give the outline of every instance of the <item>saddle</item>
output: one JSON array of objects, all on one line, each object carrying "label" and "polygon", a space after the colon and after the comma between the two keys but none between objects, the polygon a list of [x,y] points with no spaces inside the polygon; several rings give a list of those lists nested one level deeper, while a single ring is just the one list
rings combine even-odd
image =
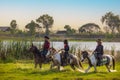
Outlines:
[{"label": "saddle", "polygon": [[66,66],[68,63],[68,56],[66,56],[66,59],[64,55],[65,54],[60,54],[61,60],[61,64],[62,66]]},{"label": "saddle", "polygon": [[106,56],[102,56],[100,60],[101,61],[97,61],[97,65],[100,66],[105,64],[109,61],[108,60]]}]

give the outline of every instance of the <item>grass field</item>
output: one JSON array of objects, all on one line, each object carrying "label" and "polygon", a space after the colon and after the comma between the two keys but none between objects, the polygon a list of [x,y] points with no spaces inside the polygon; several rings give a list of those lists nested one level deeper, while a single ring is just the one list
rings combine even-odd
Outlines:
[{"label": "grass field", "polygon": [[[98,71],[97,73],[93,72],[93,68],[92,67],[89,73],[82,73],[76,70],[77,71],[72,71],[70,67],[69,66],[63,67],[65,68],[61,71],[60,72],[56,69],[54,69],[50,70],[49,68],[49,64],[44,64],[42,70],[39,69],[39,67],[36,69],[34,69],[34,64],[31,62],[27,62],[23,61],[25,62],[19,61],[21,62],[9,63],[0,63],[0,80],[75,80],[88,79],[93,80],[97,79],[104,80],[115,80],[120,79],[120,63],[118,63],[116,64],[116,68],[117,72],[110,72],[112,73],[107,72],[106,68],[105,67],[105,66],[98,67]],[[87,66],[87,64],[82,65],[84,66],[85,69]]]}]

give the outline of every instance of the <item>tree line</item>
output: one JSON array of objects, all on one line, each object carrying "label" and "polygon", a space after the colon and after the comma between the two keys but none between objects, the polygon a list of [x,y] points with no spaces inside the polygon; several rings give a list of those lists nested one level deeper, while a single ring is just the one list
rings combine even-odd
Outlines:
[{"label": "tree line", "polygon": [[[42,33],[44,31],[42,30],[44,27],[45,31],[43,34],[48,35],[49,35],[51,31],[50,32],[50,27],[51,29],[54,23],[54,21],[53,17],[47,14],[43,14],[43,15],[39,17],[34,21],[35,20],[31,20],[31,22],[27,24],[26,25],[25,27],[26,31],[24,31],[24,33],[26,33],[30,35],[34,35],[38,33]],[[110,34],[116,33],[120,33],[120,17],[119,15],[115,15],[113,12],[109,12],[107,13],[103,16],[102,16],[100,20],[101,22],[104,26],[104,33],[112,33]],[[76,34],[77,32],[82,34],[87,33],[103,33],[103,30],[100,29],[102,28],[98,25],[94,23],[88,23],[86,24],[85,24],[79,27],[79,29],[77,30],[73,28],[69,25],[65,25],[64,28],[66,30],[67,34]],[[13,33],[13,35],[17,33],[21,34],[23,31],[18,29],[17,21],[16,20],[12,20],[10,24],[11,28],[10,26],[11,30],[10,29],[11,33],[12,35]]]}]

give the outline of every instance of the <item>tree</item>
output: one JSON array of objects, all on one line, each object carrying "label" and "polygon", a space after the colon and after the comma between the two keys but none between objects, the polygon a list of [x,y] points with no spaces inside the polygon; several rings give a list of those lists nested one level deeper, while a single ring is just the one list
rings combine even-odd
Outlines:
[{"label": "tree", "polygon": [[15,32],[17,28],[17,24],[16,20],[12,20],[10,23],[11,29],[10,27],[11,31],[11,34],[15,34]]},{"label": "tree", "polygon": [[105,33],[109,34],[110,32],[110,28],[107,26],[103,27],[103,28],[105,32]]},{"label": "tree", "polygon": [[33,20],[24,27],[29,30],[30,35],[34,35],[36,31],[36,28],[42,28],[38,25],[40,24],[35,23]]},{"label": "tree", "polygon": [[77,31],[74,29],[70,27],[72,26],[69,25],[65,25],[64,28],[65,30],[66,28],[67,34],[73,34]]},{"label": "tree", "polygon": [[88,23],[84,25],[82,25],[79,29],[79,33],[92,33],[95,32],[93,33],[100,32],[100,28],[97,24],[93,23]]},{"label": "tree", "polygon": [[53,17],[52,17],[47,14],[45,14],[41,16],[37,19],[36,20],[37,22],[42,24],[44,26],[42,27],[46,29],[45,32],[45,33],[48,37],[50,30],[49,32],[49,28],[51,28],[54,22]]},{"label": "tree", "polygon": [[115,32],[115,30],[119,32],[120,32],[120,19],[118,15],[115,15],[111,12],[106,13],[104,16],[103,15],[101,21],[103,25],[105,23],[110,29],[113,34]]}]

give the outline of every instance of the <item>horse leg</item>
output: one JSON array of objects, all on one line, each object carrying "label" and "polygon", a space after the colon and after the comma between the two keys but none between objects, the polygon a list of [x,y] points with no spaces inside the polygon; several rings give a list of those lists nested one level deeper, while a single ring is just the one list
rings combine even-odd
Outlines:
[{"label": "horse leg", "polygon": [[97,72],[97,68],[96,67],[98,66],[94,65],[94,71]]},{"label": "horse leg", "polygon": [[35,64],[34,68],[37,68],[37,62],[35,62]]},{"label": "horse leg", "polygon": [[58,65],[58,69],[60,72],[60,65]]},{"label": "horse leg", "polygon": [[60,67],[61,65],[59,61],[57,61],[58,70],[60,71]]},{"label": "horse leg", "polygon": [[70,64],[71,67],[74,71],[75,69],[75,68],[73,64]]},{"label": "horse leg", "polygon": [[54,64],[53,62],[50,66],[50,69],[52,69],[54,65]]},{"label": "horse leg", "polygon": [[109,65],[105,65],[109,73],[110,72],[111,72],[109,67],[107,66]]},{"label": "horse leg", "polygon": [[83,67],[80,61],[79,60],[75,66],[79,69],[81,69],[79,68],[83,69]]},{"label": "horse leg", "polygon": [[85,73],[89,73],[87,72],[89,71],[91,67],[89,66],[85,71]]},{"label": "horse leg", "polygon": [[79,68],[80,66],[83,70],[84,69],[80,61],[79,61],[78,66],[79,64]]},{"label": "horse leg", "polygon": [[42,67],[42,63],[39,63],[40,70]]}]

